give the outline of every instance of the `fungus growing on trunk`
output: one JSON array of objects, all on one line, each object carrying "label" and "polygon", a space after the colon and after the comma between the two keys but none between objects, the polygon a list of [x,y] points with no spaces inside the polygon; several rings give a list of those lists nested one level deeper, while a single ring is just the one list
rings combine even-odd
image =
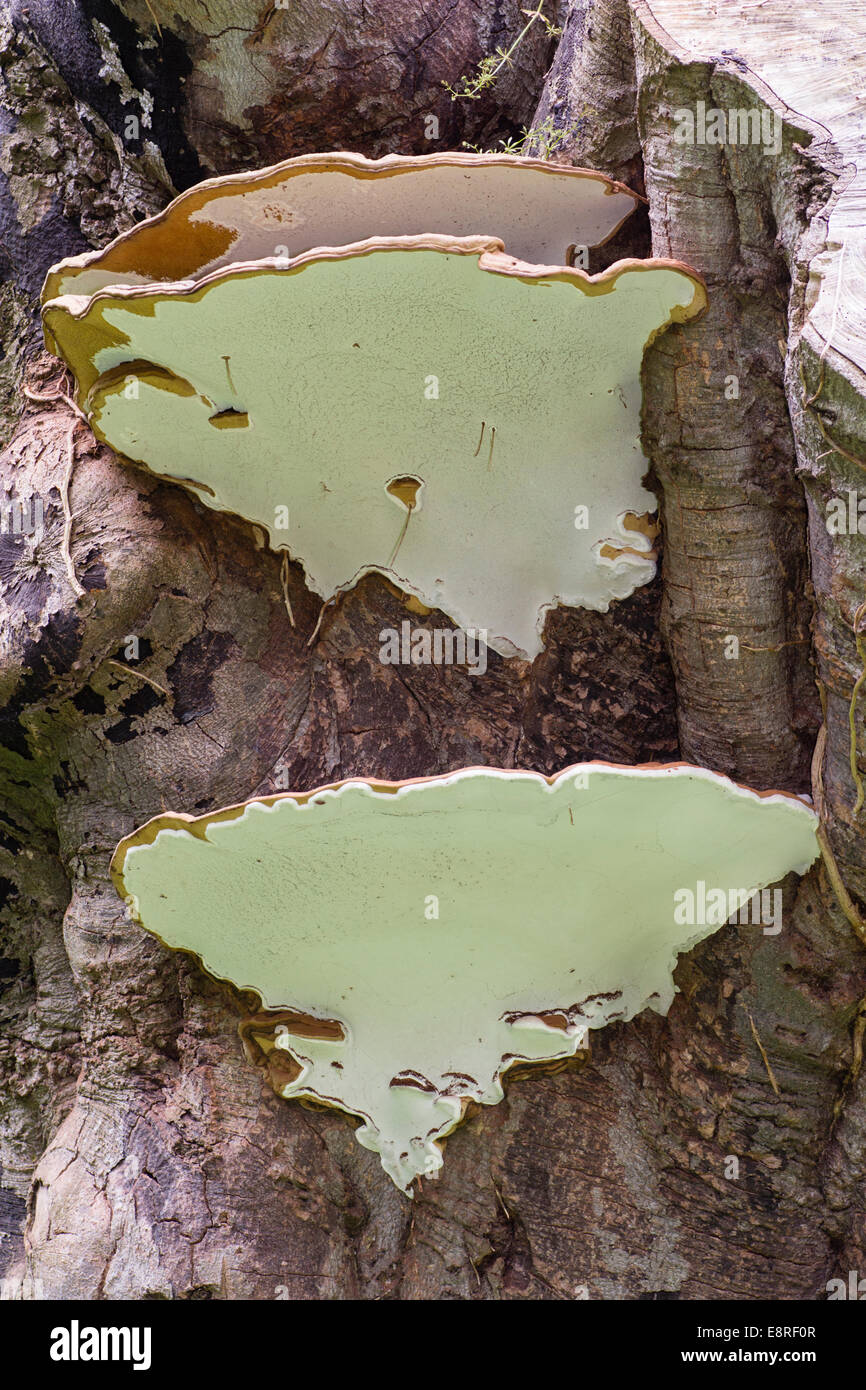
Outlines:
[{"label": "fungus growing on trunk", "polygon": [[510,254],[529,262],[567,264],[572,246],[596,247],[610,238],[641,201],[635,193],[600,173],[517,156],[449,152],[420,156],[389,155],[376,161],[348,152],[304,155],[259,171],[210,179],[185,192],[161,212],[118,237],[108,247],[65,260],[48,271],[44,299],[66,294],[89,295],[104,287],[197,278],[228,265],[279,256],[290,258],[317,247],[336,247],[374,237],[436,233],[458,236],[481,233],[501,238]]},{"label": "fungus growing on trunk", "polygon": [[589,1030],[632,1017],[647,1006],[665,1014],[676,994],[671,974],[678,956],[735,914],[757,932],[769,925],[759,890],[793,872],[803,873],[817,856],[816,816],[802,800],[785,794],[753,792],[706,770],[681,764],[637,768],[585,763],[554,776],[482,768],[401,784],[360,781],[248,802],[203,817],[163,814],[120,842],[111,865],[116,886],[137,920],[169,947],[194,953],[211,974],[257,992],[270,1015],[258,1014],[242,1027],[247,1048],[265,1063],[279,1095],[308,1097],[361,1117],[357,1140],[379,1154],[385,1171],[401,1189],[442,1166],[441,1140],[458,1124],[469,1100],[492,1105],[502,1098],[501,1076],[515,1062],[573,1057]]},{"label": "fungus growing on trunk", "polygon": [[[262,262],[216,271],[196,285],[127,287],[56,299],[43,308],[47,331],[79,382],[79,398],[97,435],[121,454],[197,490],[202,502],[266,527],[272,544],[303,564],[310,587],[326,601],[373,569],[464,627],[486,632],[488,645],[505,655],[537,655],[547,610],[558,604],[601,610],[654,577],[652,540],[633,520],[656,509],[655,496],[641,484],[647,464],[640,446],[641,366],[644,347],[669,324],[698,314],[706,304],[702,282],[678,262],[625,260],[593,278],[576,269],[522,263],[488,237],[451,238],[437,235],[372,240],[303,254],[282,268]],[[393,487],[409,478],[417,487],[417,502],[409,509]]]}]

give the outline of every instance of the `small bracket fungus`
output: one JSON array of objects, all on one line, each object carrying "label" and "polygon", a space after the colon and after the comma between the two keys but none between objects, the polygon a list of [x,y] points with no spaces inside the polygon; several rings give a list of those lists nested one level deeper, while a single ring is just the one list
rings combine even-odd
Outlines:
[{"label": "small bracket fungus", "polygon": [[[809,867],[818,854],[815,814],[796,796],[755,793],[711,772],[682,764],[636,768],[586,763],[549,779],[533,773],[478,768],[404,784],[352,781],[310,792],[255,800],[203,817],[163,814],[121,842],[113,859],[114,882],[139,922],[168,946],[194,953],[211,974],[257,992],[267,1010],[242,1025],[246,1045],[267,1062],[273,1086],[285,1097],[308,1097],[361,1117],[357,1140],[380,1155],[384,1169],[402,1190],[443,1164],[439,1141],[458,1124],[469,1100],[492,1105],[502,1098],[501,1076],[513,1064],[574,1056],[590,1030],[650,1008],[666,1013],[675,993],[671,974],[678,954],[717,929],[759,889]],[[696,889],[701,902],[715,900],[716,913],[682,910]]]},{"label": "small bracket fungus", "polygon": [[[506,255],[497,239],[429,235],[385,238],[302,254],[280,269],[273,260],[215,271],[196,284],[125,286],[53,300],[43,307],[47,332],[79,382],[79,398],[97,435],[126,457],[196,489],[202,502],[266,527],[274,549],[284,548],[304,566],[309,584],[325,601],[375,569],[429,608],[440,608],[463,627],[487,631],[489,646],[506,655],[537,655],[546,613],[556,603],[602,610],[651,579],[656,569],[651,539],[634,521],[655,509],[655,498],[641,483],[647,465],[639,443],[643,348],[671,322],[693,317],[706,305],[703,284],[678,262],[623,260],[598,277],[560,266],[530,265]],[[418,488],[411,508],[393,489],[401,480]]]},{"label": "small bracket fungus", "polygon": [[642,200],[629,189],[599,173],[517,156],[446,152],[422,156],[390,155],[376,161],[349,152],[304,155],[254,173],[209,179],[184,193],[163,211],[121,235],[106,248],[62,261],[48,272],[43,299],[69,294],[89,295],[104,287],[198,278],[231,264],[282,256],[287,260],[316,247],[337,247],[373,237],[438,233],[453,236],[482,233],[501,238],[510,254],[531,262],[568,264],[570,246],[595,247],[609,239]]}]

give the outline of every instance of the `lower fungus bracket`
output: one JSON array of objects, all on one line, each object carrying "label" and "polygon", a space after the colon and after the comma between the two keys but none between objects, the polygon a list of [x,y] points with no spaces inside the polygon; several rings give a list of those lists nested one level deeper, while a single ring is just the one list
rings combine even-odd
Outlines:
[{"label": "lower fungus bracket", "polygon": [[[360,1118],[357,1141],[377,1153],[387,1174],[407,1194],[416,1176],[434,1174],[442,1165],[441,1141],[458,1125],[470,1103],[492,1105],[502,1098],[502,1075],[513,1065],[548,1063],[573,1057],[585,1046],[587,1031],[649,1008],[665,1014],[676,993],[671,974],[678,954],[719,928],[725,915],[683,915],[681,902],[709,884],[728,901],[808,868],[818,855],[817,816],[801,799],[782,793],[756,793],[704,769],[681,764],[630,768],[592,762],[547,778],[535,773],[476,768],[400,784],[354,780],[315,790],[252,800],[202,817],[163,814],[120,842],[111,865],[114,881],[136,919],[167,946],[193,953],[212,975],[259,994],[264,1010],[241,1025],[247,1055],[264,1065],[279,1095],[327,1105]],[[436,899],[436,930],[430,931],[425,908]]]}]

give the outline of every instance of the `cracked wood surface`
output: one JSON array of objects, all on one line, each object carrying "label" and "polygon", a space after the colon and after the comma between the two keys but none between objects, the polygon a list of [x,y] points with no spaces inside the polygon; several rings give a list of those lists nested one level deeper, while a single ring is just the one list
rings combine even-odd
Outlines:
[{"label": "cracked wood surface", "polygon": [[866,139],[863,103],[866,98],[866,66],[862,54],[866,35],[866,6],[841,0],[819,0],[798,10],[794,35],[791,14],[784,4],[757,0],[732,0],[700,7],[686,0],[633,0],[634,14],[670,55],[683,64],[710,61],[718,72],[741,77],[750,89],[782,113],[793,128],[802,123],[810,136],[814,154],[823,149],[840,171],[827,211],[823,246],[808,258],[807,317],[802,329],[819,351],[827,344],[861,372],[866,370]]}]

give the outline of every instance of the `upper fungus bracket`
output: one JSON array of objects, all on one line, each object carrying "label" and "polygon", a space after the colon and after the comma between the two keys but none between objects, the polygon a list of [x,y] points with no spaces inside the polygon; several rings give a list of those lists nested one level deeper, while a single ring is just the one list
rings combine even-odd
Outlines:
[{"label": "upper fungus bracket", "polygon": [[[676,993],[671,974],[679,953],[719,928],[726,916],[694,909],[714,892],[728,905],[792,872],[804,873],[817,856],[816,815],[801,799],[780,793],[761,795],[703,769],[680,765],[631,768],[586,763],[549,779],[530,773],[477,768],[403,784],[352,781],[308,793],[250,801],[198,819],[163,815],[120,843],[111,864],[115,884],[139,921],[168,946],[194,953],[213,975],[258,992],[268,1010],[243,1026],[247,1050],[267,1064],[272,1083],[282,1096],[306,1096],[362,1117],[358,1141],[379,1153],[386,1170],[401,1189],[442,1164],[439,1142],[457,1125],[469,1101],[492,1105],[502,1096],[502,1076],[515,1061],[547,1061],[576,1055],[588,1030],[651,1007],[664,1013]],[[432,896],[438,908],[434,924],[424,914]]]},{"label": "upper fungus bracket", "polygon": [[[655,558],[640,536],[603,554],[626,514],[645,515],[657,504],[641,482],[647,463],[640,446],[641,364],[644,347],[668,322],[701,313],[706,298],[700,279],[676,262],[623,260],[596,278],[559,266],[526,264],[504,253],[498,239],[436,235],[383,238],[305,253],[292,261],[287,274],[264,262],[215,271],[196,284],[123,286],[45,304],[45,326],[77,379],[93,430],[121,454],[165,476],[209,488],[208,504],[256,523],[303,565],[309,585],[326,601],[369,571],[380,571],[429,608],[441,608],[462,627],[486,631],[489,647],[532,658],[540,649],[543,614],[554,602],[603,610],[653,577]],[[122,384],[127,359],[158,363],[132,395]],[[395,535],[394,503],[408,507],[403,526]],[[544,458],[543,477],[527,473],[527,459]],[[407,487],[424,481],[410,509]],[[214,428],[215,417],[238,427]],[[563,362],[572,378],[563,389]]]},{"label": "upper fungus bracket", "polygon": [[509,253],[527,262],[573,264],[568,254],[605,243],[644,199],[603,174],[513,155],[446,152],[422,156],[390,155],[377,160],[346,152],[304,155],[263,170],[208,180],[181,194],[166,209],[119,236],[104,249],[64,260],[48,270],[43,302],[68,294],[88,296],[103,288],[196,280],[233,264],[273,259],[278,269],[288,268],[293,258],[316,247],[337,247],[376,237],[408,236],[436,232],[458,237],[479,232],[502,238]]}]

